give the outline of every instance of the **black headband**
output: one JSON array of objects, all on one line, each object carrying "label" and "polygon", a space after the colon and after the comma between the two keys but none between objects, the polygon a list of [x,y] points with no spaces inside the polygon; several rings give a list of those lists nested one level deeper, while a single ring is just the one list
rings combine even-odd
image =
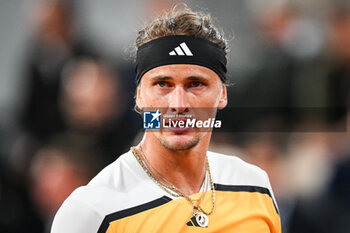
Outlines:
[{"label": "black headband", "polygon": [[136,62],[136,79],[137,85],[140,81],[142,76],[148,71],[159,66],[173,64],[192,64],[206,67],[217,73],[221,80],[225,83],[226,81],[226,73],[227,71],[226,66],[227,62],[224,49],[223,49],[216,44],[208,40],[202,38],[182,35],[175,35],[173,36],[168,36],[162,37],[149,41],[138,48]]}]

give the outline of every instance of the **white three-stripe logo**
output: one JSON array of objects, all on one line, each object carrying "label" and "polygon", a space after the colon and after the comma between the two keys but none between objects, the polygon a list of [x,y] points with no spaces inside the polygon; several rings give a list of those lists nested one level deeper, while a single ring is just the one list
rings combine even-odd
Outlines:
[{"label": "white three-stripe logo", "polygon": [[181,45],[175,48],[175,49],[170,52],[169,51],[169,55],[174,56],[178,56],[176,55],[183,56],[193,56],[192,52],[190,50],[184,41],[183,43],[179,44]]}]

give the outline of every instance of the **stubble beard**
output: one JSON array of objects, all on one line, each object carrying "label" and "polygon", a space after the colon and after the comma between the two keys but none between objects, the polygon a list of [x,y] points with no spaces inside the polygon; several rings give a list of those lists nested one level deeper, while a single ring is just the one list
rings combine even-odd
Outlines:
[{"label": "stubble beard", "polygon": [[161,144],[161,145],[170,150],[175,151],[179,151],[188,150],[196,146],[201,140],[204,136],[205,135],[194,135],[194,137],[190,140],[187,142],[183,144],[178,144],[169,142],[169,141],[162,137],[158,135],[156,135],[156,137]]}]

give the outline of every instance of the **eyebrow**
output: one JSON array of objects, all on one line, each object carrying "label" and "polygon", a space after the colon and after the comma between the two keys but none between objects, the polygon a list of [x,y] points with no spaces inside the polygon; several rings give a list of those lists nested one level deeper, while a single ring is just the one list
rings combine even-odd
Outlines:
[{"label": "eyebrow", "polygon": [[168,80],[173,78],[169,76],[154,76],[156,77],[151,77],[150,80],[153,81],[163,81]]},{"label": "eyebrow", "polygon": [[203,77],[193,76],[189,76],[191,77],[186,78],[187,80],[196,81],[208,81],[208,79]]},{"label": "eyebrow", "polygon": [[[156,76],[149,79],[152,81],[164,81],[174,79],[170,76]],[[190,76],[186,78],[186,80],[195,81],[208,81],[208,79],[203,77],[194,76]]]}]

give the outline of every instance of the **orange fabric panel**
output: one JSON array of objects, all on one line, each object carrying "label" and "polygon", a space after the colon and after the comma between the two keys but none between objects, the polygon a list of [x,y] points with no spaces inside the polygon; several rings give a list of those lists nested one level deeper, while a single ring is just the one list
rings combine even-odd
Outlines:
[{"label": "orange fabric panel", "polygon": [[[208,216],[209,220],[209,225],[206,229],[196,226],[188,226],[187,223],[192,219],[192,204],[184,198],[176,199],[157,207],[144,211],[140,213],[110,222],[110,226],[106,233],[117,233],[126,232],[130,233],[134,232],[141,233],[160,232],[158,233],[197,232],[216,232],[225,233],[240,232],[249,233],[253,232],[260,233],[281,233],[281,228],[280,217],[276,211],[275,207],[271,198],[268,194],[264,194],[257,192],[244,192],[216,191],[216,205],[214,213]],[[212,208],[211,190],[202,201],[201,207],[208,211]],[[193,198],[198,198],[200,193],[190,196]]]}]

